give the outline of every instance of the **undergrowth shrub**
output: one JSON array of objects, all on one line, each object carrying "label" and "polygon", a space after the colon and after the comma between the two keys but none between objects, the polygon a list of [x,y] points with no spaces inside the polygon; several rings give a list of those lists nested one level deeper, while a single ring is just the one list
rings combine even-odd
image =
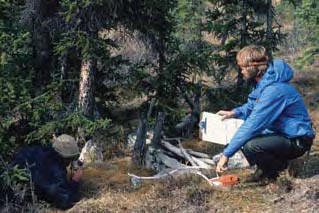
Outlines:
[{"label": "undergrowth shrub", "polygon": [[2,206],[2,210],[0,207],[0,211],[9,212],[16,212],[21,211],[21,209],[25,208],[26,202],[24,201],[34,201],[31,203],[36,203],[36,198],[34,195],[33,187],[30,175],[30,172],[26,169],[21,169],[17,167],[19,166],[12,167],[2,159],[0,159],[0,172],[1,170],[0,179],[0,188],[1,192],[0,197],[0,206]]}]

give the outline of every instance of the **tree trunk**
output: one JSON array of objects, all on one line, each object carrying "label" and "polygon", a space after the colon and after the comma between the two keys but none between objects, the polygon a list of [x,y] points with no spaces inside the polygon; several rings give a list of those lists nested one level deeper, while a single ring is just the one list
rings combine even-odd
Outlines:
[{"label": "tree trunk", "polygon": [[[247,42],[247,0],[242,0],[242,25],[240,37],[241,47],[245,46]],[[242,86],[244,82],[243,77],[239,68],[236,69],[238,69],[237,82],[237,87],[241,87]]]},{"label": "tree trunk", "polygon": [[154,131],[154,135],[151,142],[152,146],[152,147],[157,148],[159,148],[160,147],[161,137],[162,130],[164,122],[165,116],[163,112],[159,112],[158,115],[155,128]]},{"label": "tree trunk", "polygon": [[194,100],[187,96],[187,94],[184,96],[186,101],[189,105],[191,109],[191,112],[184,118],[182,122],[178,123],[175,127],[175,131],[176,137],[190,138],[193,132],[194,128],[199,121],[200,117],[201,108],[200,104],[201,92],[202,85],[200,84],[199,84],[195,92],[194,96]]},{"label": "tree trunk", "polygon": [[53,50],[51,40],[49,33],[44,30],[40,28],[35,29],[34,33],[33,31],[34,52],[36,64],[35,63],[36,75],[36,82],[35,84],[38,89],[46,86],[50,81],[50,74],[52,70],[53,66],[53,59],[52,61],[53,54]]},{"label": "tree trunk", "polygon": [[79,92],[78,107],[79,111],[83,113],[83,115],[84,115],[90,118],[93,118],[94,106],[94,101],[95,83],[95,79],[96,61],[92,59],[83,59],[82,61],[81,70],[80,83],[79,88]]},{"label": "tree trunk", "polygon": [[33,54],[35,58],[35,65],[36,75],[34,80],[36,90],[35,93],[41,93],[41,88],[51,82],[50,76],[53,68],[53,47],[51,38],[50,33],[50,29],[42,24],[51,18],[57,11],[59,7],[58,0],[26,0],[24,9],[21,13],[20,23],[25,26],[31,29],[33,42]]},{"label": "tree trunk", "polygon": [[66,79],[67,73],[67,57],[66,55],[62,55],[60,58],[60,60],[59,60],[61,65],[60,74],[60,80],[62,81]]},{"label": "tree trunk", "polygon": [[267,8],[268,6],[267,13],[267,24],[266,35],[267,41],[269,45],[269,47],[272,47],[273,46],[272,41],[273,37],[272,32],[272,21],[273,17],[272,10],[272,0],[267,0]]},{"label": "tree trunk", "polygon": [[245,46],[247,41],[246,34],[247,36],[247,0],[243,0],[242,3],[242,21],[241,38],[241,46]]},{"label": "tree trunk", "polygon": [[145,117],[145,116],[142,115],[138,127],[136,140],[134,145],[134,149],[132,157],[133,164],[141,166],[144,164],[144,159],[146,148],[146,139],[147,125],[147,121]]}]

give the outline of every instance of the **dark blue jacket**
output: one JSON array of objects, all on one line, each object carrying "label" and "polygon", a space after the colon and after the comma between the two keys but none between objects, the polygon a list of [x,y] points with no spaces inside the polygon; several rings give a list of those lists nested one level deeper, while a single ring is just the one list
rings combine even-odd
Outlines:
[{"label": "dark blue jacket", "polygon": [[62,209],[66,209],[71,208],[78,199],[78,193],[79,183],[72,180],[70,181],[67,180],[67,174],[66,167],[63,162],[63,159],[58,154],[52,147],[47,147],[39,145],[35,145],[28,147],[24,148],[16,154],[12,166],[18,165],[21,168],[29,168],[31,173],[32,180],[34,184],[36,194],[41,198],[51,203],[56,207]]},{"label": "dark blue jacket", "polygon": [[273,60],[269,65],[268,69],[253,91],[249,94],[247,103],[237,108],[233,109],[236,118],[240,118],[245,120],[233,137],[226,149],[224,151],[225,156],[230,157],[234,154],[251,139],[262,133],[270,132],[290,138],[294,138],[302,136],[314,137],[314,132],[311,125],[311,121],[304,103],[299,93],[289,82],[293,76],[293,72],[287,63],[281,60]]}]

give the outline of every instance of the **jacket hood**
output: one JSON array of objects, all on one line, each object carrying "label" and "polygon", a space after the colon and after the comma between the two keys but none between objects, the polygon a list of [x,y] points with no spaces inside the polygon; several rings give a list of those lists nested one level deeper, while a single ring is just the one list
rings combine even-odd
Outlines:
[{"label": "jacket hood", "polygon": [[274,60],[270,62],[268,68],[260,81],[257,85],[262,88],[275,82],[286,82],[290,81],[293,77],[293,72],[291,68],[287,63],[282,60]]},{"label": "jacket hood", "polygon": [[290,81],[293,77],[293,71],[289,65],[285,62],[282,60],[274,60],[269,63],[269,64],[268,68],[265,73],[263,77],[261,79],[257,84],[255,90],[252,91],[249,96],[253,98],[258,98],[262,90],[267,86],[273,83],[278,82],[286,82]]}]

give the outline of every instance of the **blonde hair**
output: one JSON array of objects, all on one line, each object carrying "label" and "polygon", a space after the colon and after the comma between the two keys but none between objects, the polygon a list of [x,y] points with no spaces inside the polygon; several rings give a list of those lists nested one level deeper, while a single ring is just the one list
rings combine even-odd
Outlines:
[{"label": "blonde hair", "polygon": [[243,48],[237,53],[236,58],[237,62],[240,67],[244,67],[248,70],[247,71],[253,74],[257,77],[258,77],[262,76],[267,69],[268,67],[269,57],[266,50],[264,46],[258,45],[250,45]]}]

